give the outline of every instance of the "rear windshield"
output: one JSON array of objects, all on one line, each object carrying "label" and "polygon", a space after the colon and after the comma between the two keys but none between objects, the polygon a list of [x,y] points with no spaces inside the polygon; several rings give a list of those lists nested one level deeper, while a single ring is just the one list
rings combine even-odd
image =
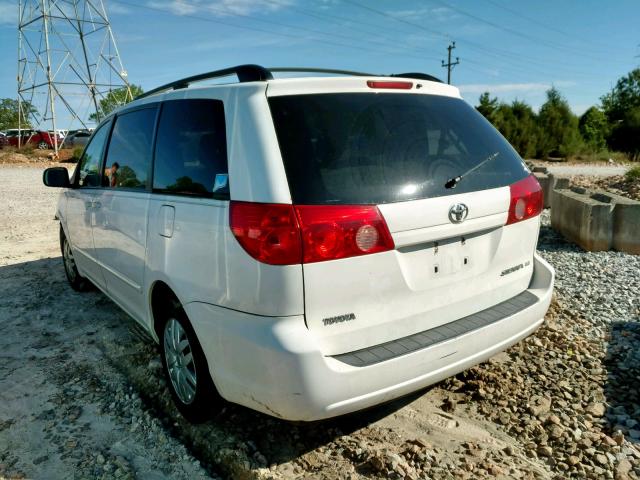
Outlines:
[{"label": "rear windshield", "polygon": [[[528,175],[528,170],[514,149],[478,112],[461,99],[433,95],[386,93],[336,93],[270,97],[269,101],[293,201],[299,204],[380,204],[464,193],[509,185]],[[453,188],[447,189],[444,185],[451,178],[461,175],[491,155],[492,159],[465,177]]]}]

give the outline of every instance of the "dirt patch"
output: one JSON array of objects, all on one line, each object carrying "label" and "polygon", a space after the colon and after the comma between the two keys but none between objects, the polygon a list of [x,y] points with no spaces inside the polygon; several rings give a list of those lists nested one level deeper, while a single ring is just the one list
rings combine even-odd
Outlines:
[{"label": "dirt patch", "polygon": [[58,159],[54,158],[54,153],[50,150],[34,150],[26,149],[20,150],[13,148],[6,148],[0,151],[0,164],[36,165],[40,166],[44,163],[58,163],[56,162],[71,163],[77,161],[74,157],[74,149],[63,149],[59,150]]}]

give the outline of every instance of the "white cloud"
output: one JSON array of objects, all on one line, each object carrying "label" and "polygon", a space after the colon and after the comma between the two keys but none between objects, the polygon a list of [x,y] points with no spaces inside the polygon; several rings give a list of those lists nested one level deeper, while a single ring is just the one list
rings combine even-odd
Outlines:
[{"label": "white cloud", "polygon": [[128,7],[122,4],[115,2],[109,2],[107,5],[105,2],[105,9],[108,15],[114,14],[115,15],[126,15],[132,13],[132,10]]},{"label": "white cloud", "polygon": [[232,15],[245,15],[257,12],[274,12],[285,8],[293,3],[293,0],[216,0],[212,1],[200,0],[153,0],[146,3],[148,6],[169,11],[177,15],[191,15],[206,12],[221,17]]},{"label": "white cloud", "polygon": [[542,92],[547,90],[553,86],[560,87],[567,87],[574,86],[576,82],[570,81],[560,81],[552,83],[533,82],[527,83],[513,83],[491,84],[475,84],[457,85],[461,92],[466,93],[483,93],[488,91],[492,94],[519,92],[525,92],[529,93],[536,92]]},{"label": "white cloud", "polygon": [[17,30],[18,22],[18,7],[17,2],[13,1],[0,1],[0,25],[8,25],[15,26]]}]

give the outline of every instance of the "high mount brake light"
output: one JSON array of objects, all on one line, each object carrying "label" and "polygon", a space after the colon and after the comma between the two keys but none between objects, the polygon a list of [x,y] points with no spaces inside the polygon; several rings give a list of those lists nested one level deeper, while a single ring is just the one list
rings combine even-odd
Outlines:
[{"label": "high mount brake light", "polygon": [[401,81],[381,81],[369,80],[366,85],[371,88],[386,89],[399,89],[408,90],[413,87],[413,82]]},{"label": "high mount brake light", "polygon": [[536,178],[531,175],[511,185],[510,186],[511,200],[508,214],[507,225],[519,222],[536,216],[540,214],[543,208],[543,192],[541,187]]},{"label": "high mount brake light", "polygon": [[232,232],[242,247],[254,258],[264,263],[276,265],[286,265],[317,262],[363,255],[392,250],[394,246],[393,240],[384,219],[376,206],[300,205],[270,204],[231,201],[230,210],[230,224]]}]

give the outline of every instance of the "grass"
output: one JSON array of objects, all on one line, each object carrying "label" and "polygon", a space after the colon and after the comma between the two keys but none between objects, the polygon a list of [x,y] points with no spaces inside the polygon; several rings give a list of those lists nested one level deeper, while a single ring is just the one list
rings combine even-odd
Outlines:
[{"label": "grass", "polygon": [[640,181],[640,165],[636,165],[628,170],[625,174],[625,179],[630,182],[639,181]]}]

